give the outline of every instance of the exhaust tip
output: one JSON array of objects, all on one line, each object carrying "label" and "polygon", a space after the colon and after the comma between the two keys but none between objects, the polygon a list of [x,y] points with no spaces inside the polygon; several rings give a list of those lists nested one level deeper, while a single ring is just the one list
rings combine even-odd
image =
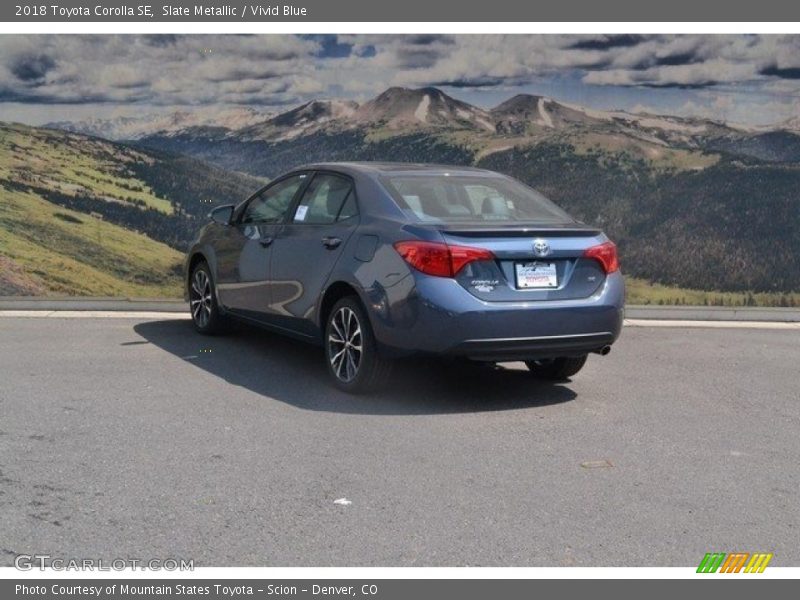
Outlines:
[{"label": "exhaust tip", "polygon": [[607,355],[611,352],[611,347],[610,345],[606,345],[599,350],[599,354],[602,356],[606,356]]}]

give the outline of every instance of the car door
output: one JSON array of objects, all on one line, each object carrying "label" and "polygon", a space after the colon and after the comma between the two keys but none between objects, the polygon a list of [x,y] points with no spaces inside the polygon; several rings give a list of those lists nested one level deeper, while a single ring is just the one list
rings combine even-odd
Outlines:
[{"label": "car door", "polygon": [[358,212],[355,188],[353,182],[349,177],[329,172],[317,172],[305,189],[291,216],[277,234],[273,245],[272,264],[272,308],[277,322],[282,326],[301,333],[314,335],[314,312],[319,295],[343,249],[358,223]]},{"label": "car door", "polygon": [[270,257],[275,237],[296,197],[308,178],[308,173],[299,173],[280,179],[249,199],[246,204],[236,213],[224,239],[218,245],[217,287],[221,303],[228,309],[246,316],[262,320],[268,315],[271,300],[270,279]]}]

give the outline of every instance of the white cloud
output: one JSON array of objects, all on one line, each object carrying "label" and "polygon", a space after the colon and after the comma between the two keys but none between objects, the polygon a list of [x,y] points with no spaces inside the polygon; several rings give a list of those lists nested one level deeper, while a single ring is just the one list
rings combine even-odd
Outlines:
[{"label": "white cloud", "polygon": [[[655,97],[660,88],[691,88],[737,94],[762,94],[760,105],[785,109],[786,99],[800,95],[800,36],[684,35],[660,36],[480,35],[351,35],[330,39],[275,35],[111,36],[24,36],[0,35],[0,102],[130,104],[153,106],[245,104],[279,106],[321,96],[340,96],[364,99],[392,85],[418,86],[435,84],[452,88],[510,90],[566,80],[585,87],[587,97],[604,88],[642,90]],[[336,49],[351,48],[350,54],[329,51],[329,41]],[[711,104],[691,98],[700,111]],[[671,99],[676,111],[687,99]],[[749,104],[737,98],[737,107]]]}]

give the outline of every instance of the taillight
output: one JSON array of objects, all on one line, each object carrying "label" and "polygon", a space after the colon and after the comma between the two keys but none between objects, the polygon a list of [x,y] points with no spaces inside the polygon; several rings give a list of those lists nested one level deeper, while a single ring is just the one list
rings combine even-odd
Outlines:
[{"label": "taillight", "polygon": [[619,269],[619,264],[616,245],[610,240],[599,245],[588,248],[584,252],[584,257],[596,259],[602,266],[606,274],[613,273]]},{"label": "taillight", "polygon": [[451,245],[439,242],[413,241],[402,241],[394,244],[396,250],[406,262],[416,269],[426,274],[441,277],[453,277],[468,264],[475,261],[488,260],[493,260],[494,256],[491,251],[481,248]]}]

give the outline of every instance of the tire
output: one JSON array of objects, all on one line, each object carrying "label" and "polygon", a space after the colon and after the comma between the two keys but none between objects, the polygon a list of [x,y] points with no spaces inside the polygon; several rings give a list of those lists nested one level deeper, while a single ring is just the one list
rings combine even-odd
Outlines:
[{"label": "tire", "polygon": [[586,363],[587,355],[583,355],[578,357],[561,357],[552,359],[533,361],[526,361],[525,364],[533,375],[538,378],[556,381],[563,381],[568,379],[578,373]]},{"label": "tire", "polygon": [[378,348],[370,322],[358,298],[354,296],[348,296],[339,300],[330,311],[325,327],[324,344],[327,369],[337,388],[348,393],[355,394],[367,393],[379,389],[389,379],[393,363],[379,355]]},{"label": "tire", "polygon": [[195,329],[201,334],[212,335],[225,332],[228,328],[229,323],[227,317],[220,312],[216,297],[216,292],[209,266],[205,261],[201,261],[193,268],[189,281],[190,312]]}]

